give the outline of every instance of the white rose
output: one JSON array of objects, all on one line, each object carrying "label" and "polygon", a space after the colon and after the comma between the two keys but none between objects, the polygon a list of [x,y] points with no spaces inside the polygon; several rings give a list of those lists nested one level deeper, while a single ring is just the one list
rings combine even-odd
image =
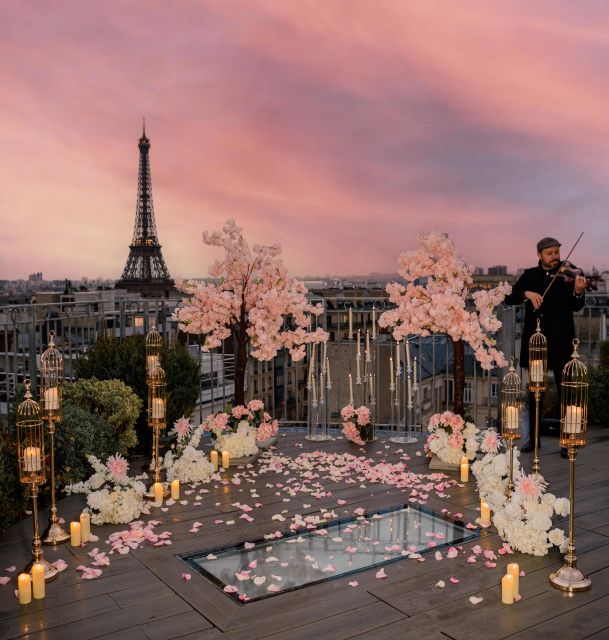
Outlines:
[{"label": "white rose", "polygon": [[557,515],[562,516],[567,516],[570,512],[570,507],[569,500],[565,498],[557,498],[554,504],[554,509]]},{"label": "white rose", "polygon": [[552,521],[545,513],[538,511],[530,518],[529,523],[533,529],[547,531],[552,525]]},{"label": "white rose", "polygon": [[561,529],[555,528],[549,532],[548,537],[549,540],[554,546],[561,547],[565,541],[565,537],[564,533]]}]

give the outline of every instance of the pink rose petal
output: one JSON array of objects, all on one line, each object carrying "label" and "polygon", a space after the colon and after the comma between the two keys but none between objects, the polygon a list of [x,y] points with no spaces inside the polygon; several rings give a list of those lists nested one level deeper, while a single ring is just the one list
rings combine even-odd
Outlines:
[{"label": "pink rose petal", "polygon": [[476,605],[483,601],[483,598],[481,597],[470,596],[469,598],[469,602],[474,605]]},{"label": "pink rose petal", "polygon": [[387,574],[385,572],[383,568],[380,569],[380,570],[376,572],[375,577],[378,579],[382,579],[387,578]]},{"label": "pink rose petal", "polygon": [[192,576],[188,573],[182,573],[182,579],[187,582],[188,581],[190,581]]}]

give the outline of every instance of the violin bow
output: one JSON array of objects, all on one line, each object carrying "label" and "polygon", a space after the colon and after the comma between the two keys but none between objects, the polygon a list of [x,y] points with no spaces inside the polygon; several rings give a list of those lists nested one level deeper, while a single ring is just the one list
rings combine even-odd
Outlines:
[{"label": "violin bow", "polygon": [[542,296],[542,302],[555,281],[558,274],[565,270],[568,260],[570,256],[574,250],[584,234],[584,232],[581,232],[567,256],[562,262],[562,264],[555,276],[549,283],[547,287]]}]

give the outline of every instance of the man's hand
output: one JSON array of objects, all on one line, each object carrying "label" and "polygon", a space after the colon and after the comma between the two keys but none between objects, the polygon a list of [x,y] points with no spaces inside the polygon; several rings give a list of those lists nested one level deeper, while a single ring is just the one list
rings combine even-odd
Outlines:
[{"label": "man's hand", "polygon": [[578,275],[575,278],[574,288],[575,294],[579,296],[580,295],[585,291],[586,285],[586,278],[583,276]]},{"label": "man's hand", "polygon": [[525,298],[531,301],[535,310],[539,309],[541,306],[543,301],[542,297],[539,293],[531,291],[525,291]]}]

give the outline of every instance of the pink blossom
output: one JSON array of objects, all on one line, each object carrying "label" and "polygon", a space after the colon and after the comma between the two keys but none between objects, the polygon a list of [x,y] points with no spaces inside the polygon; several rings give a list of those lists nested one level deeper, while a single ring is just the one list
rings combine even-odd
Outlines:
[{"label": "pink blossom", "polygon": [[183,416],[174,423],[173,430],[177,437],[178,441],[180,441],[188,435],[191,431],[191,425],[189,420]]},{"label": "pink blossom", "polygon": [[247,407],[251,412],[255,412],[264,409],[264,404],[261,400],[257,399],[253,399],[248,403]]},{"label": "pink blossom", "polygon": [[537,498],[541,495],[543,483],[539,479],[532,475],[523,475],[517,479],[515,483],[517,492],[528,498]]},{"label": "pink blossom", "polygon": [[349,405],[345,406],[341,411],[341,415],[344,421],[347,421],[351,419],[355,413],[355,410],[353,406],[349,404]]},{"label": "pink blossom", "polygon": [[108,473],[112,480],[119,483],[125,480],[127,477],[129,465],[126,459],[119,454],[117,454],[108,458],[106,465]]}]

